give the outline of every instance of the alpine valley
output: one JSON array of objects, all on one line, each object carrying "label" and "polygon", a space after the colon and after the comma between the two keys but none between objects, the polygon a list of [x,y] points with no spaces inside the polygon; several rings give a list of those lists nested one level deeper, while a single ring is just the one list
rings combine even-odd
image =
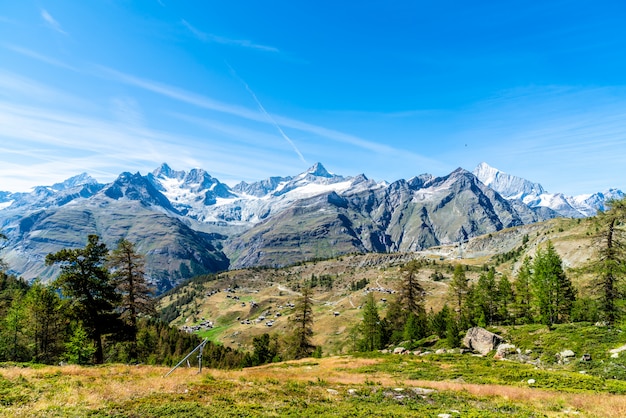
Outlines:
[{"label": "alpine valley", "polygon": [[502,172],[482,162],[472,173],[460,168],[441,178],[426,174],[390,183],[373,181],[364,175],[346,177],[330,173],[318,162],[304,173],[291,177],[273,177],[254,183],[242,182],[231,188],[203,170],[177,171],[164,164],[147,175],[123,173],[112,183],[102,184],[84,173],[52,186],[40,186],[27,193],[0,192],[0,229],[7,237],[0,254],[12,272],[26,279],[40,278],[45,281],[55,277],[58,272],[44,263],[46,255],[63,249],[84,247],[88,234],[98,234],[111,249],[121,237],[135,243],[139,252],[146,255],[148,277],[162,292],[193,276],[243,267],[282,266],[313,259],[321,259],[352,253],[412,252],[439,245],[459,243],[480,235],[558,217],[584,217],[594,215],[608,199],[625,197],[622,191],[614,189],[601,193],[573,197],[546,192],[541,185]]}]

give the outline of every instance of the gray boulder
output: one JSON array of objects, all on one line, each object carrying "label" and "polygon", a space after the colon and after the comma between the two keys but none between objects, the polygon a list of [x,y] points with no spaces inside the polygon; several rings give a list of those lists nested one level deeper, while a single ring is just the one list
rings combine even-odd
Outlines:
[{"label": "gray boulder", "polygon": [[500,336],[480,327],[473,327],[468,330],[466,335],[463,340],[463,345],[472,350],[476,351],[482,355],[486,355],[505,340]]}]

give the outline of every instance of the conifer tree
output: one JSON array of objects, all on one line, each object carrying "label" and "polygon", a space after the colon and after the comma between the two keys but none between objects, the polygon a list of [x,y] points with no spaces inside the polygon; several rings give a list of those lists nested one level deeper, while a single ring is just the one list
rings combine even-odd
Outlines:
[{"label": "conifer tree", "polygon": [[446,333],[448,321],[453,315],[453,314],[447,304],[444,304],[443,308],[439,312],[435,313],[431,312],[429,315],[431,319],[430,320],[430,326],[433,332],[437,334],[441,338],[446,338]]},{"label": "conifer tree", "polygon": [[66,314],[64,309],[65,304],[51,287],[43,284],[37,279],[31,286],[24,299],[24,306],[27,319],[27,325],[26,330],[32,349],[32,361],[50,364],[58,360],[63,351],[63,343],[66,333]]},{"label": "conifer tree", "polygon": [[0,349],[4,352],[0,353],[0,358],[10,361],[27,361],[29,357],[24,329],[26,325],[27,317],[23,305],[23,293],[15,288],[12,292],[12,301],[4,319],[2,324],[3,331],[0,335]]},{"label": "conifer tree", "polygon": [[609,210],[598,213],[595,224],[598,231],[596,235],[597,249],[597,259],[592,266],[596,275],[592,288],[598,297],[601,312],[604,320],[612,324],[622,315],[617,301],[624,296],[623,279],[626,275],[626,198],[608,202]]},{"label": "conifer tree", "polygon": [[514,315],[517,323],[525,324],[532,323],[533,319],[531,302],[532,298],[531,279],[532,277],[531,262],[530,258],[525,257],[519,270],[514,284],[515,290],[515,298]]},{"label": "conifer tree", "polygon": [[412,316],[412,323],[408,332],[412,335],[411,340],[425,337],[427,332],[428,323],[424,306],[424,299],[425,291],[418,278],[420,264],[416,260],[412,260],[400,269],[402,277],[401,285],[397,296],[390,305],[385,319],[389,323],[392,328],[392,341],[397,341],[401,338],[407,339],[405,335],[407,332],[406,328],[408,320]]},{"label": "conifer tree", "polygon": [[121,312],[120,316],[127,326],[128,338],[130,342],[129,359],[137,360],[137,323],[139,315],[156,315],[153,296],[153,289],[148,285],[145,274],[145,258],[135,250],[134,244],[122,238],[108,257],[108,265],[112,270],[112,281],[121,296],[118,308]]},{"label": "conifer tree", "polygon": [[297,303],[296,303],[294,315],[291,321],[292,328],[291,333],[287,340],[289,358],[299,359],[311,356],[315,348],[311,341],[313,334],[313,305],[311,288],[307,286],[302,289],[302,294]]},{"label": "conifer tree", "polygon": [[458,263],[455,267],[449,289],[449,295],[454,305],[458,318],[462,317],[464,304],[469,290],[469,283],[462,265]]},{"label": "conifer tree", "polygon": [[366,297],[366,301],[363,307],[363,319],[360,325],[361,340],[359,342],[359,347],[360,351],[373,351],[382,348],[383,338],[383,329],[375,299],[373,293],[368,293]]},{"label": "conifer tree", "polygon": [[62,271],[53,284],[60,289],[64,296],[70,299],[70,307],[76,319],[81,321],[84,329],[93,341],[95,347],[94,360],[97,364],[103,363],[103,345],[102,338],[105,334],[115,331],[118,323],[114,308],[119,300],[113,283],[105,266],[105,262],[108,251],[106,246],[97,235],[89,235],[87,244],[84,248],[76,249],[64,249],[56,253],[48,254],[46,258],[46,265],[59,264]]},{"label": "conifer tree", "polygon": [[546,248],[538,250],[533,265],[532,283],[540,317],[542,323],[549,325],[557,323],[561,323],[569,319],[573,303],[575,299],[575,295],[573,287],[562,268],[562,261],[555,249],[551,241],[548,241]]},{"label": "conifer tree", "polygon": [[513,291],[512,285],[507,276],[503,275],[498,282],[497,289],[498,302],[497,309],[497,315],[498,321],[506,325],[510,323],[511,316],[510,309],[514,302],[515,298]]},{"label": "conifer tree", "polygon": [[474,294],[474,302],[478,310],[479,322],[485,322],[480,324],[481,326],[493,324],[496,311],[497,301],[497,287],[495,277],[495,270],[491,267],[487,272],[480,275]]}]

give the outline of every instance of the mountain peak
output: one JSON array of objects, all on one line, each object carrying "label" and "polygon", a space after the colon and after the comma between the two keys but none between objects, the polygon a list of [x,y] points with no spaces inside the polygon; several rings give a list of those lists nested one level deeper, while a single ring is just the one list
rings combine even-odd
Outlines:
[{"label": "mountain peak", "polygon": [[58,191],[66,190],[77,186],[81,186],[87,184],[94,184],[98,182],[95,179],[85,172],[78,175],[71,177],[60,183],[56,183],[51,186],[52,189]]},{"label": "mountain peak", "polygon": [[516,176],[511,175],[494,168],[483,162],[474,169],[473,174],[484,184],[490,187],[508,199],[517,199],[524,200],[524,198],[531,196],[540,196],[546,192],[541,185]]},{"label": "mountain peak", "polygon": [[155,177],[166,178],[175,178],[180,180],[187,174],[183,171],[177,171],[172,169],[168,164],[164,162],[156,169],[152,173]]},{"label": "mountain peak", "polygon": [[306,171],[306,174],[310,174],[319,177],[324,177],[328,178],[333,177],[333,175],[327,171],[325,167],[319,162],[317,162],[311,167]]}]

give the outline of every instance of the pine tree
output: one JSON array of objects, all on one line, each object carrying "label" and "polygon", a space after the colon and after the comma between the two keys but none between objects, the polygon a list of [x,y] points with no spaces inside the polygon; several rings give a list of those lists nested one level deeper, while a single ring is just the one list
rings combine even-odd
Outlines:
[{"label": "pine tree", "polygon": [[497,317],[498,321],[506,325],[510,323],[511,316],[510,309],[514,302],[515,298],[513,291],[512,285],[507,276],[503,275],[498,282],[497,289],[498,302],[497,309]]},{"label": "pine tree", "polygon": [[446,338],[446,333],[448,321],[453,315],[450,309],[446,303],[441,310],[435,314],[431,312],[429,315],[431,319],[430,320],[430,326],[433,332],[437,334],[441,338]]},{"label": "pine tree", "polygon": [[68,362],[75,364],[81,364],[79,365],[89,364],[93,356],[96,352],[97,348],[85,329],[82,326],[80,322],[75,324],[74,331],[66,344],[66,357]]},{"label": "pine tree", "polygon": [[532,277],[531,262],[530,258],[526,257],[525,258],[518,272],[516,280],[514,284],[515,290],[515,295],[514,316],[517,323],[526,324],[533,322],[532,307],[532,295],[531,282]]},{"label": "pine tree", "polygon": [[368,293],[366,297],[366,301],[363,307],[363,319],[360,325],[360,330],[361,338],[359,342],[359,351],[373,351],[382,348],[383,334],[383,329],[376,302],[373,293]]},{"label": "pine tree", "polygon": [[486,274],[482,273],[479,278],[474,295],[475,300],[474,301],[478,309],[478,316],[482,319],[478,322],[484,322],[481,326],[493,324],[496,311],[497,302],[497,287],[495,277],[495,270],[491,267]]},{"label": "pine tree", "polygon": [[462,316],[464,304],[467,294],[469,290],[469,284],[462,265],[458,263],[455,267],[449,289],[449,294],[454,304],[458,319]]},{"label": "pine tree", "polygon": [[609,210],[598,213],[595,224],[598,231],[596,236],[597,248],[597,261],[591,264],[596,273],[596,278],[593,282],[592,288],[598,296],[601,312],[605,321],[612,324],[622,315],[616,302],[624,295],[623,279],[626,275],[626,230],[624,226],[626,221],[626,198],[619,200],[608,201]]},{"label": "pine tree", "polygon": [[533,269],[532,280],[535,298],[537,302],[540,316],[541,322],[545,324],[550,325],[557,323],[561,323],[569,319],[573,303],[575,299],[575,295],[573,287],[562,268],[562,261],[550,240],[544,249],[538,249],[533,265]]},{"label": "pine tree", "polygon": [[121,312],[120,316],[127,326],[128,339],[130,342],[129,359],[137,360],[137,323],[139,315],[156,315],[153,296],[153,289],[148,285],[145,274],[145,258],[136,252],[134,244],[126,240],[122,239],[108,257],[108,265],[112,270],[112,281],[122,298],[117,307]]},{"label": "pine tree", "polygon": [[63,351],[63,343],[66,332],[66,315],[64,310],[65,304],[53,289],[37,280],[31,286],[24,299],[24,306],[27,319],[27,323],[26,331],[32,347],[32,361],[50,364],[58,360]]},{"label": "pine tree", "polygon": [[292,327],[291,335],[287,338],[288,348],[288,354],[290,358],[299,359],[311,356],[315,348],[311,341],[313,334],[312,290],[308,287],[303,287],[301,296],[296,304],[294,315],[291,321]]},{"label": "pine tree", "polygon": [[105,267],[105,262],[108,250],[105,244],[101,242],[97,235],[89,235],[87,245],[80,249],[64,249],[56,253],[46,255],[46,265],[60,264],[61,272],[53,284],[60,289],[64,296],[70,298],[71,302],[70,306],[75,317],[81,321],[84,329],[92,339],[95,346],[94,361],[98,364],[103,363],[103,349],[102,336],[117,329],[117,316],[113,311],[119,300],[115,287],[109,276],[109,272]]},{"label": "pine tree", "polygon": [[3,322],[3,331],[1,335],[0,348],[4,352],[0,353],[0,357],[10,361],[27,361],[30,357],[27,347],[26,338],[24,331],[27,319],[23,303],[23,293],[16,289],[13,292],[12,301]]},{"label": "pine tree", "polygon": [[424,299],[425,291],[418,278],[420,264],[414,260],[402,267],[400,271],[402,276],[401,286],[399,290],[398,295],[390,305],[385,318],[392,328],[392,341],[397,341],[401,338],[407,339],[405,336],[407,323],[412,314],[413,316],[410,333],[414,333],[412,339],[420,339],[426,336],[428,323],[424,306]]}]

